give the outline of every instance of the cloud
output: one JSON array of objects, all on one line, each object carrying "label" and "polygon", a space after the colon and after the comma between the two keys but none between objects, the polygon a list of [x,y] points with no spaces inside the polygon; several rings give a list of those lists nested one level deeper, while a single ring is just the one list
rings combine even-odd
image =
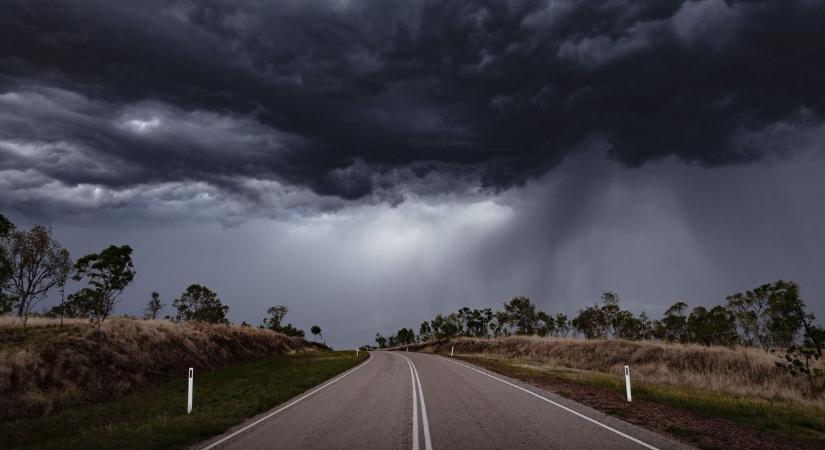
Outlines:
[{"label": "cloud", "polygon": [[171,184],[203,185],[258,202],[258,191],[238,188],[250,182],[314,194],[322,211],[334,197],[340,202],[399,201],[430,178],[458,181],[435,184],[460,191],[501,190],[543,175],[592,139],[607,141],[611,158],[631,168],[669,156],[703,166],[745,163],[787,150],[752,138],[782,127],[801,131],[822,125],[825,106],[821,85],[825,55],[825,6],[818,2],[665,1],[661,2],[476,1],[260,2],[250,0],[236,3],[175,1],[130,3],[95,1],[72,4],[20,1],[6,5],[0,24],[7,38],[0,41],[0,134],[3,171],[31,171],[70,191],[81,186],[123,192]]}]

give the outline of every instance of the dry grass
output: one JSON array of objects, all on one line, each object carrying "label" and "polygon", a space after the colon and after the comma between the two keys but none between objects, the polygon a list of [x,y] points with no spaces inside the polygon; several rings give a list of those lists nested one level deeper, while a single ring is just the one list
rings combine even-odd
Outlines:
[{"label": "dry grass", "polygon": [[37,318],[29,322],[30,328],[24,333],[15,318],[0,318],[0,420],[43,415],[67,405],[104,400],[156,381],[184,375],[188,367],[211,370],[233,362],[257,359],[272,355],[326,349],[322,346],[257,328],[199,324],[177,324],[167,321],[149,321],[125,319],[107,320],[98,332],[85,321],[65,323],[62,329],[57,326],[60,320]]},{"label": "dry grass", "polygon": [[532,337],[508,337],[495,339],[460,338],[415,346],[421,351],[448,354],[452,345],[458,354],[494,356],[520,360],[524,363],[552,369],[572,369],[605,373],[622,377],[624,364],[630,365],[634,379],[647,383],[671,385],[736,395],[741,395],[773,400],[782,400],[802,404],[823,406],[823,402],[807,398],[807,386],[801,377],[792,377],[775,366],[777,356],[752,348],[709,347],[666,343],[616,340],[587,340]]}]

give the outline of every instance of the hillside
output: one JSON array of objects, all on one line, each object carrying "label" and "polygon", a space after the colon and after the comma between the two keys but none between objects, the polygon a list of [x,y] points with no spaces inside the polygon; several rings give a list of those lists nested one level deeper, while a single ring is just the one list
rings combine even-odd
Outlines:
[{"label": "hillside", "polygon": [[187,367],[194,367],[197,373],[222,367],[235,362],[256,360],[274,355],[329,350],[325,346],[262,329],[226,325],[178,324],[167,321],[116,319],[106,321],[98,332],[85,321],[68,321],[60,328],[58,320],[34,319],[25,333],[12,318],[0,317],[0,420],[46,415],[65,406],[105,400],[155,382],[185,376]]}]

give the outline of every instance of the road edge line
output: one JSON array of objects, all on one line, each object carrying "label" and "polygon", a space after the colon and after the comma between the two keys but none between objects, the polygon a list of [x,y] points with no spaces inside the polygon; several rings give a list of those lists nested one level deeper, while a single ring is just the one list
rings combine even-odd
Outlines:
[{"label": "road edge line", "polygon": [[540,399],[588,421],[642,446],[651,450],[659,450],[657,447],[653,446],[605,424],[567,407],[545,397],[515,384],[475,368],[448,358],[444,358],[446,360],[494,379],[525,392]]},{"label": "road edge line", "polygon": [[317,388],[271,413],[240,429],[207,446],[200,449],[201,450],[210,450],[234,437],[283,411],[320,391],[333,384],[363,367],[372,360],[374,355],[370,351],[370,357],[365,361],[357,366],[350,369],[320,387]]}]

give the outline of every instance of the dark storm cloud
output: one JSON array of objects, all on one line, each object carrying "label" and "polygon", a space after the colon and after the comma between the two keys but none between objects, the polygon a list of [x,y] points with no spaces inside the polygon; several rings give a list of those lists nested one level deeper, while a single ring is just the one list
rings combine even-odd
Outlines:
[{"label": "dark storm cloud", "polygon": [[188,2],[6,2],[0,24],[0,174],[11,191],[24,193],[9,201],[38,204],[35,188],[10,179],[70,190],[90,183],[129,200],[129,190],[188,189],[186,183],[206,183],[220,194],[265,204],[273,185],[277,197],[305,189],[300,204],[372,196],[396,202],[406,189],[428,193],[436,186],[454,190],[460,182],[501,189],[547,171],[591,137],[607,141],[611,157],[631,167],[669,155],[704,166],[746,162],[778,150],[762,139],[781,129],[809,128],[821,124],[825,113],[825,3],[814,1],[772,2],[706,0],[702,1],[546,1],[422,2],[378,0],[374,1]]}]

